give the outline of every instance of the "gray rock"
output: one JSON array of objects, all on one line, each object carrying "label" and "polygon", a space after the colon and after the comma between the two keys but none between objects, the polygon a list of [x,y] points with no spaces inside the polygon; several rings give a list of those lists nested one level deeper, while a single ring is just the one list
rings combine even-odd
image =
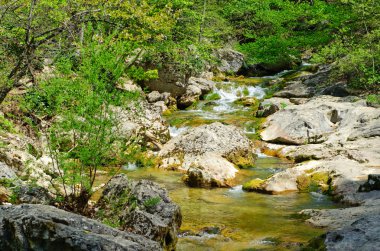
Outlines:
[{"label": "gray rock", "polygon": [[349,226],[359,219],[367,216],[376,215],[380,215],[380,196],[378,192],[371,192],[367,194],[371,196],[364,200],[360,206],[342,208],[332,209],[308,209],[302,210],[299,214],[303,215],[310,218],[305,221],[315,227],[322,228],[326,228],[330,230],[336,230],[344,228]]},{"label": "gray rock", "polygon": [[350,251],[350,250],[354,251],[359,250],[368,251],[379,250],[380,244],[380,224],[379,226],[380,218],[380,209],[378,214],[366,216],[355,221],[354,223],[339,230],[329,231],[326,236],[325,245],[327,250],[336,251],[345,250]]},{"label": "gray rock", "polygon": [[6,164],[2,162],[0,162],[0,179],[16,179],[17,177],[16,173]]},{"label": "gray rock", "polygon": [[178,108],[183,109],[184,109],[190,106],[196,102],[204,95],[211,91],[214,88],[215,84],[213,81],[201,78],[197,78],[193,77],[188,80],[190,81],[189,82],[185,94],[184,94],[178,99],[177,104]]},{"label": "gray rock", "polygon": [[333,125],[330,120],[326,117],[324,113],[317,110],[304,110],[300,111],[292,106],[271,115],[263,125],[265,129],[261,134],[261,138],[265,141],[277,143],[292,144],[299,145],[313,143],[320,143],[327,140],[327,135],[333,131]]},{"label": "gray rock", "polygon": [[238,171],[231,162],[222,157],[217,154],[208,153],[200,156],[194,157],[189,160],[188,161],[189,157],[184,158],[189,162],[191,162],[190,167],[185,175],[184,180],[187,185],[191,187],[202,187],[206,188],[211,187],[228,187],[232,186],[232,181]]},{"label": "gray rock", "polygon": [[116,88],[123,91],[132,92],[138,92],[143,93],[143,91],[141,87],[136,84],[131,80],[124,80],[116,86]]},{"label": "gray rock", "polygon": [[277,92],[273,95],[274,97],[291,98],[308,98],[313,96],[315,92],[313,88],[308,86],[304,84],[300,81],[290,81],[292,82],[287,82],[288,85],[282,90],[278,92]]},{"label": "gray rock", "polygon": [[183,109],[184,109],[190,106],[194,103],[197,102],[202,94],[202,90],[196,85],[189,85],[187,88],[186,93],[179,98],[177,102],[177,104],[178,108]]},{"label": "gray rock", "polygon": [[16,206],[0,206],[0,250],[81,250],[85,251],[90,250],[106,250],[108,251],[113,250],[117,251],[126,250],[160,250],[159,244],[142,236],[114,229],[82,216],[71,213],[50,206],[25,204]]},{"label": "gray rock", "polygon": [[17,204],[24,204],[22,203],[29,204],[42,204],[47,205],[51,204],[54,200],[53,196],[52,196],[46,188],[38,186],[26,185],[21,185],[17,191],[16,196],[17,194]]},{"label": "gray rock", "polygon": [[[166,64],[158,71],[159,77],[156,79],[149,80],[144,83],[146,87],[153,91],[157,91],[161,93],[168,92],[174,97],[178,97],[185,94],[189,79],[191,76],[182,72],[176,65],[172,64]],[[146,68],[157,68],[156,66]]]},{"label": "gray rock", "polygon": [[321,143],[327,141],[331,143],[339,141],[356,140],[360,138],[368,138],[380,135],[380,110],[366,106],[365,102],[360,101],[354,102],[347,102],[342,99],[329,96],[318,96],[301,105],[288,106],[284,109],[270,116],[264,124],[264,129],[261,135],[264,141],[277,143],[294,144],[298,145],[310,143]]},{"label": "gray rock", "polygon": [[310,87],[327,86],[325,85],[329,84],[330,75],[333,67],[331,66],[333,65],[321,65],[316,73],[300,77],[298,80],[302,81],[303,84]]},{"label": "gray rock", "polygon": [[[191,166],[192,170],[189,175],[197,169],[203,172],[202,177],[207,177],[206,181],[191,184],[204,184],[213,181],[212,184],[220,184],[220,186],[228,186],[228,181],[235,177],[236,170],[233,166],[233,164],[241,167],[252,166],[254,161],[253,147],[251,142],[242,131],[234,126],[226,125],[219,123],[213,123],[213,124],[201,126],[196,128],[189,129],[185,132],[169,141],[161,150],[158,155],[162,158],[161,168],[188,171]],[[207,159],[214,159],[213,164]]]},{"label": "gray rock", "polygon": [[162,108],[164,107],[157,106],[154,104],[150,104],[145,100],[139,100],[139,105],[133,104],[126,108],[122,107],[113,107],[113,113],[115,114],[118,126],[115,129],[121,137],[129,138],[130,137],[142,136],[146,141],[141,143],[149,143],[153,144],[152,149],[160,148],[162,144],[168,141],[170,137],[168,126],[164,120],[162,116]]},{"label": "gray rock", "polygon": [[259,107],[256,113],[256,116],[259,117],[267,117],[282,109],[283,109],[292,104],[288,99],[282,98],[278,98],[274,97],[274,98],[267,99],[260,103]]},{"label": "gray rock", "polygon": [[152,92],[147,95],[147,99],[149,103],[154,103],[159,101],[163,101],[162,96],[158,91],[154,91]]},{"label": "gray rock", "polygon": [[225,49],[220,49],[216,51],[216,56],[221,60],[220,64],[217,68],[220,72],[227,73],[237,73],[242,67],[244,63],[244,56],[242,53],[232,50],[233,49],[223,48]]},{"label": "gray rock", "polygon": [[136,182],[128,180],[125,175],[117,175],[109,181],[105,188],[101,197],[96,206],[100,219],[115,218],[119,220],[120,226],[123,230],[144,236],[159,243],[166,250],[174,250],[177,242],[177,236],[181,223],[182,218],[179,206],[172,202],[169,197],[167,191],[151,181],[143,180]]},{"label": "gray rock", "polygon": [[189,80],[189,85],[197,86],[201,91],[201,95],[204,95],[208,93],[213,90],[214,86],[215,86],[215,82],[212,81],[204,78],[199,78],[191,77]]},{"label": "gray rock", "polygon": [[343,82],[344,83],[338,83],[334,85],[329,86],[322,90],[321,93],[323,95],[329,95],[337,97],[345,97],[351,95],[350,91],[348,89],[347,84]]},{"label": "gray rock", "polygon": [[371,174],[369,175],[368,176],[368,181],[359,187],[359,192],[367,192],[375,190],[380,190],[380,174]]}]

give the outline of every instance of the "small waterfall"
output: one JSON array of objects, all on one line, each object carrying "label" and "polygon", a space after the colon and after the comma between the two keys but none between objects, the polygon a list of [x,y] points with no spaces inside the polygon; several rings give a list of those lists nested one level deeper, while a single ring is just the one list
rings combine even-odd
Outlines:
[{"label": "small waterfall", "polygon": [[214,102],[218,105],[212,109],[216,112],[230,112],[238,110],[238,109],[232,107],[233,102],[243,97],[253,97],[261,99],[265,96],[265,89],[259,86],[251,86],[237,85],[233,83],[227,82],[216,88],[215,87],[214,93],[217,93],[220,97],[220,99]]},{"label": "small waterfall", "polygon": [[169,132],[171,137],[173,138],[179,135],[183,132],[187,130],[189,128],[187,127],[182,127],[178,128],[174,126],[169,126]]}]

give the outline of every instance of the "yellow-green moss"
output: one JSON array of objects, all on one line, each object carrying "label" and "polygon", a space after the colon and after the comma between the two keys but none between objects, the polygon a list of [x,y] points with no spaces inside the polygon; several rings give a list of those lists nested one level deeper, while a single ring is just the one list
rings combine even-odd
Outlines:
[{"label": "yellow-green moss", "polygon": [[331,185],[331,181],[330,177],[329,172],[315,172],[310,174],[306,173],[302,175],[297,177],[297,187],[299,191],[304,192],[308,192],[321,190],[323,193],[327,193],[330,191]]},{"label": "yellow-green moss", "polygon": [[240,84],[249,85],[255,85],[262,84],[264,82],[262,78],[246,78],[242,76],[238,76],[240,77],[228,77],[228,80],[232,82],[235,82]]},{"label": "yellow-green moss", "polygon": [[260,179],[257,178],[245,183],[244,185],[243,183],[243,190],[248,191],[256,191],[261,190],[261,186],[264,182],[264,180]]},{"label": "yellow-green moss", "polygon": [[251,97],[242,97],[244,98],[240,98],[233,103],[249,107],[254,107],[259,106],[259,100],[257,98]]}]

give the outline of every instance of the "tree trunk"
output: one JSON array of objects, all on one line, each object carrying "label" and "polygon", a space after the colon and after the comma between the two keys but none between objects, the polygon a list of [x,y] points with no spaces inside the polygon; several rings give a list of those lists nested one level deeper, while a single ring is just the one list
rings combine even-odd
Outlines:
[{"label": "tree trunk", "polygon": [[0,88],[0,105],[3,102],[9,92],[13,89],[13,85],[7,85]]}]

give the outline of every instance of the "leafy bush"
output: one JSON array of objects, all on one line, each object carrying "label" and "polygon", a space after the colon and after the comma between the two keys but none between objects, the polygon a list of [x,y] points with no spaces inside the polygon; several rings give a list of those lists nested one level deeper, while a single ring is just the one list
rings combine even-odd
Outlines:
[{"label": "leafy bush", "polygon": [[[116,142],[121,140],[115,130],[118,122],[113,111],[113,106],[136,102],[140,97],[138,93],[124,92],[119,91],[115,88],[120,80],[128,75],[131,65],[125,63],[128,56],[133,55],[135,46],[120,39],[113,35],[102,38],[101,42],[96,40],[84,45],[81,51],[81,59],[76,67],[72,67],[71,61],[58,61],[56,77],[51,78],[42,83],[27,94],[25,100],[25,106],[31,112],[44,116],[54,117],[53,124],[44,132],[48,140],[49,153],[53,160],[53,166],[58,175],[52,183],[57,193],[62,199],[61,206],[69,210],[83,212],[92,193],[92,188],[99,167],[110,163],[113,158],[122,159],[124,147],[114,147]],[[139,72],[139,74],[147,76],[151,73]],[[91,34],[100,30],[94,30],[90,26]]]}]

